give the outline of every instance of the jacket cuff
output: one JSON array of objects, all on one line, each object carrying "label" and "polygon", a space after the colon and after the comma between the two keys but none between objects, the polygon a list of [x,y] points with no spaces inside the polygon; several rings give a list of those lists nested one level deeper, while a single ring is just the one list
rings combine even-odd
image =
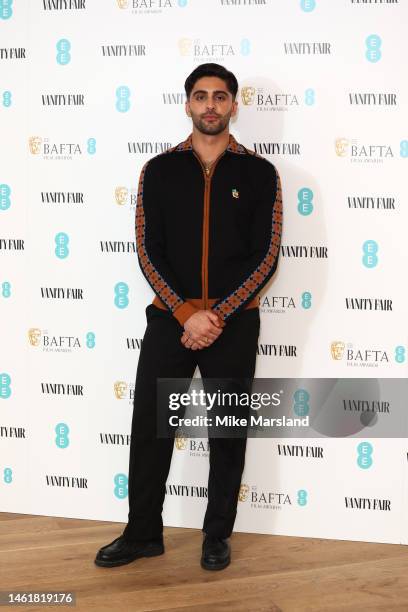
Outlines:
[{"label": "jacket cuff", "polygon": [[184,303],[173,311],[173,316],[177,319],[182,327],[189,317],[199,310],[194,306],[188,302],[182,302]]}]

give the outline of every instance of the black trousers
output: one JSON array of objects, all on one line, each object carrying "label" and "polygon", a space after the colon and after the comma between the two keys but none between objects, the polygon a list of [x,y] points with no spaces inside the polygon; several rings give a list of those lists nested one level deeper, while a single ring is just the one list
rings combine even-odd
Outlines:
[{"label": "black trousers", "polygon": [[[185,378],[191,380],[197,364],[202,378],[223,378],[236,379],[239,386],[249,393],[254,376],[260,323],[259,308],[252,308],[241,311],[224,327],[222,333],[209,347],[195,351],[185,348],[180,340],[184,330],[171,313],[149,304],[146,309],[147,327],[143,338],[136,376],[129,462],[128,485],[129,510],[128,523],[122,535],[129,541],[150,539],[160,537],[163,531],[162,512],[165,495],[165,487],[170,467],[175,437],[157,437],[157,378]],[[246,436],[237,438],[209,437],[209,461],[208,500],[202,531],[208,534],[225,538],[231,535],[237,511],[238,496],[245,460]]]}]

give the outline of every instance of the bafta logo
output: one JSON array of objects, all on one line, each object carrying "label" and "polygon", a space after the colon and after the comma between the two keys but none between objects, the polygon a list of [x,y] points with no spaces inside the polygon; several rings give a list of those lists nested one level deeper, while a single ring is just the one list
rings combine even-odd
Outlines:
[{"label": "bafta logo", "polygon": [[241,98],[244,105],[252,105],[254,102],[255,92],[255,88],[251,86],[246,86],[241,88]]},{"label": "bafta logo", "polygon": [[192,43],[191,39],[183,38],[179,39],[178,43],[179,51],[182,56],[186,56],[190,54],[191,50]]},{"label": "bafta logo", "polygon": [[177,429],[175,437],[175,446],[177,450],[185,450],[187,447],[187,437],[183,436],[181,431]]},{"label": "bafta logo", "polygon": [[127,390],[127,383],[122,381],[116,381],[114,384],[114,392],[117,399],[124,399],[126,398]]},{"label": "bafta logo", "polygon": [[117,0],[118,6],[121,9],[126,9],[128,6],[128,0]]},{"label": "bafta logo", "polygon": [[123,205],[127,203],[128,189],[125,187],[117,187],[115,190],[115,199],[117,204],[119,205]]},{"label": "bafta logo", "polygon": [[335,147],[336,155],[340,157],[344,157],[347,155],[347,151],[349,143],[348,139],[342,138],[338,138],[335,142]]},{"label": "bafta logo", "polygon": [[344,342],[340,341],[335,341],[331,343],[331,354],[333,359],[336,360],[341,360],[343,357],[344,350],[345,346]]},{"label": "bafta logo", "polygon": [[33,136],[29,138],[29,148],[31,153],[34,154],[38,154],[41,152],[41,148],[42,138],[38,136]]},{"label": "bafta logo", "polygon": [[29,341],[32,346],[40,346],[41,330],[37,328],[30,328],[28,331],[28,335]]},{"label": "bafta logo", "polygon": [[238,497],[239,501],[243,502],[247,500],[249,491],[249,486],[246,484],[241,484],[240,487]]}]

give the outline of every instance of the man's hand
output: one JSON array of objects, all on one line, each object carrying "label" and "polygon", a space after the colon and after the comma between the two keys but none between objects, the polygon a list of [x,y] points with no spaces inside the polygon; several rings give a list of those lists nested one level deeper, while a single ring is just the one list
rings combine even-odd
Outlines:
[{"label": "man's hand", "polygon": [[218,315],[210,310],[200,310],[189,317],[184,325],[184,332],[181,338],[181,341],[185,347],[194,350],[199,350],[210,346],[219,336],[222,332],[222,327],[226,324],[219,319]]}]

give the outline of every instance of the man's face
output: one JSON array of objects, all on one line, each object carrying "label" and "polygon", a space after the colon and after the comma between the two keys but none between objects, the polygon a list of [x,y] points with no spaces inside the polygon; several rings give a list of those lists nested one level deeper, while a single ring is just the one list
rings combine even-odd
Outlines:
[{"label": "man's face", "polygon": [[186,103],[186,113],[191,116],[195,128],[202,133],[208,135],[216,135],[225,130],[229,123],[231,117],[236,114],[238,103],[232,99],[232,95],[228,90],[226,83],[221,79],[217,77],[204,77],[196,81],[189,99]]}]

